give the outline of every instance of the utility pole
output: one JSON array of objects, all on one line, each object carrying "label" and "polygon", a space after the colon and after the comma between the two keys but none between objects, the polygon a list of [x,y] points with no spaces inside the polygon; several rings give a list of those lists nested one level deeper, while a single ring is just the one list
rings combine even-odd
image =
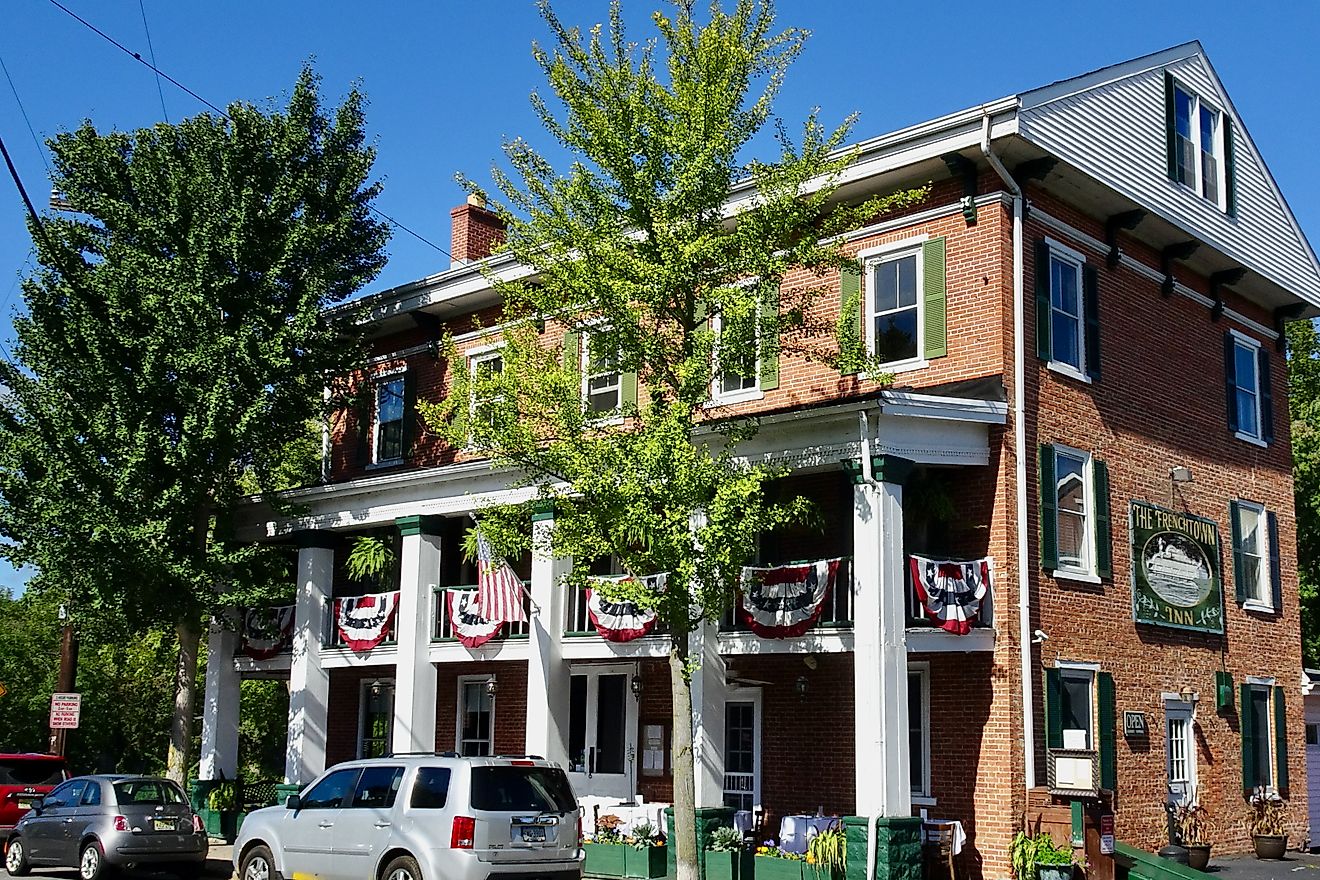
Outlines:
[{"label": "utility pole", "polygon": [[[62,623],[59,666],[55,691],[59,693],[72,693],[75,688],[78,647],[73,625],[65,605],[61,604],[59,611],[59,617]],[[67,729],[54,729],[50,731],[49,749],[52,754],[65,755]]]}]

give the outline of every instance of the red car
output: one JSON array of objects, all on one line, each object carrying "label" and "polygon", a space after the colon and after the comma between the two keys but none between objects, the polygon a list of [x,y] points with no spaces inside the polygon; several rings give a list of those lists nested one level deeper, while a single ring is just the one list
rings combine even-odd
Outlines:
[{"label": "red car", "polygon": [[32,802],[48,793],[71,776],[65,758],[55,755],[27,753],[23,754],[0,754],[0,841],[5,840],[20,818],[27,813]]}]

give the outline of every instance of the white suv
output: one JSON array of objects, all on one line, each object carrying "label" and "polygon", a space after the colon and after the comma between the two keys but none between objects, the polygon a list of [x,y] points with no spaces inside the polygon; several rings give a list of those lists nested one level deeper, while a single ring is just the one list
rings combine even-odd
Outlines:
[{"label": "white suv", "polygon": [[282,806],[260,809],[247,816],[232,850],[239,880],[274,880],[314,877],[318,880],[581,880],[581,818],[575,797],[563,769],[538,758],[462,758],[449,753],[441,755],[403,755],[353,761],[332,767]]}]

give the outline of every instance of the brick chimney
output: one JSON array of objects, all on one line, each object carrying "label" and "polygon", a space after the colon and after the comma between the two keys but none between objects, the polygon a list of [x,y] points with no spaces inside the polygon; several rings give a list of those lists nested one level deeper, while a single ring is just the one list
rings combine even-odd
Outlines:
[{"label": "brick chimney", "polygon": [[451,268],[469,264],[490,255],[495,247],[505,242],[505,225],[497,215],[486,208],[484,202],[476,195],[469,195],[466,203],[451,210]]}]

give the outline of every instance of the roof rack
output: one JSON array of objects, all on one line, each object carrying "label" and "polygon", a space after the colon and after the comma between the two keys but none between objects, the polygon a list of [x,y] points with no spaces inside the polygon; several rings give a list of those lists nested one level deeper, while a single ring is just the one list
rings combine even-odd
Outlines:
[{"label": "roof rack", "polygon": [[398,752],[392,752],[382,757],[391,758],[417,756],[437,757],[456,758],[461,756],[456,751],[449,750],[447,751],[420,751]]},{"label": "roof rack", "polygon": [[499,755],[492,756],[498,759],[520,759],[545,760],[542,756],[533,754],[499,754]]}]

